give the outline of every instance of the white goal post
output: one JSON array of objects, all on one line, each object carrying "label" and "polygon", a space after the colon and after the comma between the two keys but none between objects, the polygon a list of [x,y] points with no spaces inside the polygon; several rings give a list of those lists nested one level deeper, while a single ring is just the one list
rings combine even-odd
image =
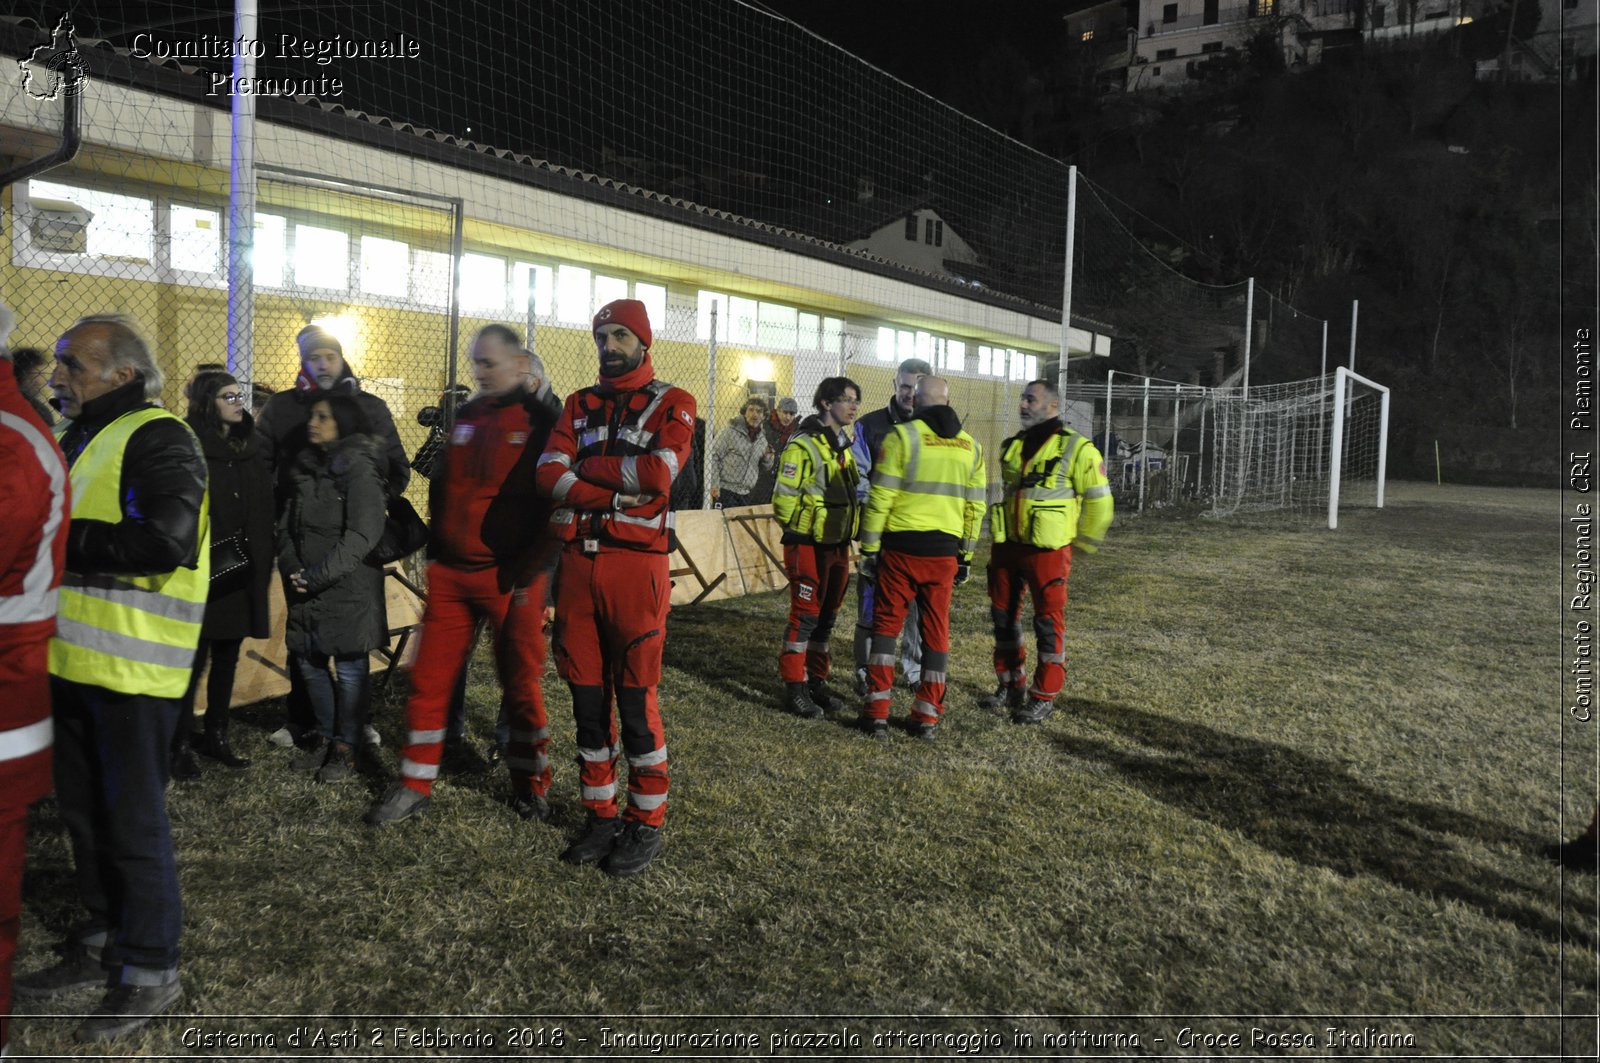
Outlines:
[{"label": "white goal post", "polygon": [[1333,399],[1333,424],[1330,448],[1328,506],[1327,519],[1329,530],[1338,527],[1338,511],[1344,467],[1346,463],[1347,436],[1346,423],[1356,387],[1364,387],[1376,392],[1380,399],[1375,474],[1376,508],[1383,508],[1386,474],[1387,437],[1390,396],[1390,390],[1342,366],[1336,369]]}]

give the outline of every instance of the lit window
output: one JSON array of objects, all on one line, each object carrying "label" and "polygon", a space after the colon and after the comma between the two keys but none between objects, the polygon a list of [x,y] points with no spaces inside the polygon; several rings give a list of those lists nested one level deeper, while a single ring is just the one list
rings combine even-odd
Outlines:
[{"label": "lit window", "polygon": [[875,350],[876,358],[880,361],[888,362],[894,360],[896,341],[895,330],[881,326],[877,331],[877,338]]},{"label": "lit window", "polygon": [[844,324],[842,320],[834,318],[824,318],[822,323],[823,329],[823,348],[827,353],[842,354],[844,342]]},{"label": "lit window", "polygon": [[538,316],[548,318],[552,313],[553,297],[554,271],[548,266],[518,262],[513,265],[511,286],[513,303],[512,310],[515,315],[526,315],[528,306],[528,279],[531,271],[533,278],[534,313]]},{"label": "lit window", "polygon": [[934,346],[934,339],[929,333],[919,331],[914,334],[914,348],[915,356],[936,365]]},{"label": "lit window", "polygon": [[654,333],[661,334],[667,331],[666,290],[664,286],[639,282],[634,284],[634,298],[643,303]]},{"label": "lit window", "polygon": [[758,341],[761,346],[784,349],[793,349],[796,345],[796,335],[798,327],[798,311],[792,307],[762,302],[759,307],[759,320]]},{"label": "lit window", "polygon": [[311,287],[343,291],[349,288],[349,237],[341,231],[297,223],[295,227],[294,280],[297,287]]},{"label": "lit window", "polygon": [[505,269],[505,261],[500,258],[471,253],[463,255],[461,260],[460,303],[463,310],[505,312],[507,292]]},{"label": "lit window", "polygon": [[1082,32],[1080,40],[1085,43],[1091,42],[1094,37],[1094,30],[1090,29]]},{"label": "lit window", "polygon": [[1023,360],[1024,362],[1024,372],[1021,379],[1028,380],[1033,380],[1038,379],[1038,359],[1036,355],[1026,355]]},{"label": "lit window", "polygon": [[902,361],[916,356],[916,341],[914,333],[910,331],[897,331],[897,357]]},{"label": "lit window", "polygon": [[573,324],[588,325],[592,320],[591,298],[592,294],[592,274],[588,269],[568,264],[564,264],[558,267],[556,275],[556,314],[560,321]]},{"label": "lit window", "polygon": [[405,242],[364,235],[360,241],[360,290],[365,294],[403,298],[408,297],[410,280],[409,265],[409,247]]},{"label": "lit window", "polygon": [[729,307],[731,342],[743,344],[754,344],[757,340],[759,316],[758,304],[756,300],[737,297],[731,297]]},{"label": "lit window", "polygon": [[946,342],[946,363],[949,370],[955,372],[965,372],[965,344],[961,341],[950,340]]},{"label": "lit window", "polygon": [[1252,13],[1252,17],[1268,17],[1273,14],[1275,5],[1275,0],[1251,0]]},{"label": "lit window", "polygon": [[1008,348],[1005,352],[1009,360],[1010,368],[1010,379],[1019,381],[1027,379],[1026,368],[1026,361],[1021,352]]},{"label": "lit window", "polygon": [[977,350],[977,371],[979,375],[992,375],[992,350],[989,346],[980,345]]},{"label": "lit window", "polygon": [[[55,250],[70,253],[86,253],[92,256],[150,262],[153,256],[154,207],[152,200],[42,181],[29,181],[30,199],[60,201],[90,215],[82,244],[75,242],[55,245],[40,239],[40,226],[48,220],[48,214],[35,225],[35,244],[41,250]],[[35,205],[35,210],[52,210]],[[74,230],[81,223],[74,221]]]},{"label": "lit window", "polygon": [[254,284],[269,287],[283,287],[286,261],[285,249],[286,235],[286,223],[284,217],[268,214],[256,214],[254,221],[254,244],[252,254],[252,275]]},{"label": "lit window", "polygon": [[591,317],[602,306],[619,299],[626,299],[628,295],[628,284],[626,280],[604,275],[595,275],[594,280],[594,289],[590,313]]},{"label": "lit window", "polygon": [[169,209],[170,251],[172,269],[216,277],[220,273],[221,227],[220,215],[217,211],[174,204]]},{"label": "lit window", "polygon": [[729,317],[728,298],[725,294],[701,290],[698,297],[697,338],[702,341],[711,339],[711,328],[712,310],[715,306],[717,322],[716,337],[718,341],[725,342],[729,335]]},{"label": "lit window", "polygon": [[416,250],[412,254],[412,297],[415,302],[433,306],[443,307],[448,305],[452,262],[450,255],[439,252]]},{"label": "lit window", "polygon": [[821,333],[821,321],[818,315],[801,312],[797,318],[796,349],[806,351],[814,351],[820,349]]}]

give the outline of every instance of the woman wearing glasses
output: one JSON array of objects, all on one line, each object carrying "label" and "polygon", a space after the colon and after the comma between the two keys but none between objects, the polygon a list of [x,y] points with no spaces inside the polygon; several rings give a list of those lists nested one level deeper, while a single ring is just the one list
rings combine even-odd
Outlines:
[{"label": "woman wearing glasses", "polygon": [[204,737],[192,747],[230,768],[243,769],[250,762],[232,752],[228,734],[229,715],[237,663],[243,639],[269,636],[268,587],[272,572],[274,507],[270,473],[251,414],[245,409],[246,387],[227,371],[203,371],[190,386],[186,420],[198,437],[208,462],[212,577],[195,664],[175,740],[173,774],[182,780],[200,774],[190,749],[194,696],[209,659]]}]

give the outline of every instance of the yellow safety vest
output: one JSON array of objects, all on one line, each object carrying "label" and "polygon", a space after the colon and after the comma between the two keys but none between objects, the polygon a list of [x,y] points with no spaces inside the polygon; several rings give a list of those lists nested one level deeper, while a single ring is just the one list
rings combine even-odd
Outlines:
[{"label": "yellow safety vest", "polygon": [[959,557],[968,562],[977,544],[986,497],[987,477],[980,445],[963,430],[955,438],[945,439],[923,420],[914,420],[895,425],[882,441],[880,458],[871,472],[871,487],[861,533],[861,553],[870,554],[880,550],[884,532],[937,531],[959,538]]},{"label": "yellow safety vest", "polygon": [[994,542],[1019,542],[1046,549],[1057,549],[1071,544],[1087,552],[1096,552],[1113,520],[1114,503],[1100,451],[1084,436],[1064,427],[1049,437],[1023,466],[1023,435],[1013,436],[1002,445],[1001,471],[1003,486],[1002,500],[991,508],[991,531]]},{"label": "yellow safety vest", "polygon": [[779,472],[774,488],[772,503],[776,517],[787,529],[810,537],[819,544],[832,545],[847,542],[855,537],[860,521],[860,506],[857,496],[858,472],[854,454],[848,446],[839,453],[823,443],[815,433],[807,432],[796,435],[787,445],[781,455]]},{"label": "yellow safety vest", "polygon": [[[136,576],[65,572],[62,580],[56,634],[49,647],[49,672],[62,679],[128,694],[178,699],[187,689],[206,604],[209,580],[209,491],[203,497],[199,517],[197,566],[156,575]],[[120,496],[122,464],[128,443],[137,428],[166,417],[184,423],[163,408],[148,408],[122,415],[92,438],[70,470],[73,518],[119,523],[124,519]]]}]

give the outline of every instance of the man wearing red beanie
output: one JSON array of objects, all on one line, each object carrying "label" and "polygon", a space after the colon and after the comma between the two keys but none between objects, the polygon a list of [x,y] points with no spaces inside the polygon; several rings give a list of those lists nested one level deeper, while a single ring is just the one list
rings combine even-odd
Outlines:
[{"label": "man wearing red beanie", "polygon": [[[668,568],[671,485],[691,453],[696,410],[692,395],[655,378],[649,352],[653,336],[643,303],[626,299],[609,302],[594,316],[593,331],[601,367],[598,383],[569,397],[539,461],[537,488],[557,506],[550,523],[564,546],[557,588],[557,660],[571,690],[577,734],[582,801],[588,813],[585,831],[561,856],[571,864],[599,863],[614,877],[643,873],[660,850],[668,786],[668,758],[656,696],[671,589]],[[629,766],[627,810],[619,813],[616,760],[625,751]],[[620,731],[610,709],[614,696]]]}]

